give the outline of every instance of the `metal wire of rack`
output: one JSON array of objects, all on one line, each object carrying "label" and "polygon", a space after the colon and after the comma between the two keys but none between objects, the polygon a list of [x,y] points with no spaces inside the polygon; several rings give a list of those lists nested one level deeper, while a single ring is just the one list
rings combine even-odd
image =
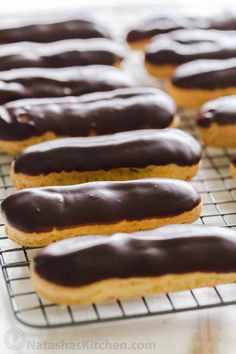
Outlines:
[{"label": "metal wire of rack", "polygon": [[[94,304],[78,307],[60,306],[47,302],[34,291],[30,277],[29,266],[31,259],[38,250],[21,247],[16,245],[5,236],[3,223],[0,214],[0,261],[12,309],[17,319],[25,325],[38,328],[50,328],[97,323],[173,313],[236,304],[236,283],[222,285],[212,288],[204,288],[172,293],[153,295],[127,301],[119,300],[104,304]],[[203,201],[203,212],[197,223],[216,225],[228,227],[236,229],[236,181],[231,176],[228,168],[231,151],[229,150],[206,148],[204,152],[202,167],[200,172],[191,182],[200,193]],[[0,201],[14,191],[9,176],[9,169],[12,158],[1,153],[0,158]],[[155,81],[149,79],[139,62],[140,57],[131,53],[131,64],[129,57],[124,70],[130,69],[141,84],[156,85]],[[117,27],[122,28],[129,24],[130,15],[128,16],[122,11],[107,8],[103,14],[114,29],[114,32],[118,33]],[[194,119],[188,115],[182,115],[182,128],[195,136]],[[132,22],[139,16],[132,8]],[[137,12],[142,12],[139,6]]]}]

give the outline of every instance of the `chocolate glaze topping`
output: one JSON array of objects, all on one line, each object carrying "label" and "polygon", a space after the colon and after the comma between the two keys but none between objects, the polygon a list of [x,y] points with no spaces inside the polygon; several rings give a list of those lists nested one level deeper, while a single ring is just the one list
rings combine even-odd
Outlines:
[{"label": "chocolate glaze topping", "polygon": [[154,37],[150,45],[146,49],[145,60],[150,63],[160,65],[179,65],[193,60],[202,59],[228,59],[236,56],[236,32],[211,30],[199,30],[197,29],[193,30],[181,30],[158,36],[157,38]]},{"label": "chocolate glaze topping", "polygon": [[34,269],[39,276],[48,281],[59,285],[77,287],[108,279],[118,278],[123,279],[133,277],[151,277],[172,274],[182,274],[194,272],[208,272],[221,273],[236,272],[236,234],[233,230],[211,226],[195,225],[174,225],[148,231],[131,234],[118,234],[108,237],[95,236],[91,237],[76,237],[53,243],[42,250],[34,259],[33,263]]},{"label": "chocolate glaze topping", "polygon": [[64,21],[48,23],[44,23],[21,25],[17,24],[11,27],[2,25],[0,29],[0,44],[11,43],[23,41],[42,42],[46,42],[44,43],[65,39],[79,38],[83,39],[92,38],[108,38],[110,37],[106,29],[100,24],[96,23],[91,20],[90,19],[79,19],[73,19]]},{"label": "chocolate glaze topping", "polygon": [[13,68],[36,67],[55,68],[60,67],[81,66],[95,64],[112,65],[117,64],[123,59],[123,51],[119,45],[107,39],[88,39],[84,40],[78,39],[69,39],[61,41],[44,44],[29,42],[21,42],[10,44],[0,46],[0,71],[8,70]]},{"label": "chocolate glaze topping", "polygon": [[154,36],[170,32],[181,29],[207,29],[230,30],[236,30],[236,18],[235,14],[227,12],[209,17],[192,17],[181,15],[162,15],[154,18],[148,19],[142,23],[137,27],[131,30],[127,35],[127,42],[133,42],[141,40],[149,39]]},{"label": "chocolate glaze topping", "polygon": [[92,182],[74,186],[42,188],[36,188],[28,189],[14,193],[5,199],[1,206],[6,223],[19,230],[30,233],[35,232],[51,232],[54,228],[63,229],[71,227],[100,224],[108,224],[117,223],[126,220],[130,221],[157,218],[173,217],[191,210],[199,205],[200,201],[200,197],[195,189],[188,183],[184,181],[172,179],[156,179],[142,179],[134,181],[120,182]]},{"label": "chocolate glaze topping", "polygon": [[236,58],[230,58],[232,59],[218,60],[198,60],[187,63],[180,66],[175,70],[172,80],[173,85],[179,87],[186,88],[212,89],[229,87],[236,86]]},{"label": "chocolate glaze topping", "polygon": [[123,167],[132,168],[144,168],[150,165],[162,165],[175,164],[181,166],[191,166],[196,164],[200,161],[201,155],[201,146],[192,136],[187,133],[177,129],[170,128],[161,130],[140,130],[120,133],[104,136],[81,138],[67,138],[54,140],[34,145],[24,150],[16,159],[13,166],[15,173],[23,173],[29,175],[33,175],[46,174],[54,172],[60,173],[64,171],[69,172],[75,171],[82,172],[87,171],[106,170]]},{"label": "chocolate glaze topping", "polygon": [[23,140],[35,136],[39,136],[49,131],[54,133],[59,136],[81,136],[111,134],[116,132],[150,128],[162,129],[170,125],[176,113],[176,107],[174,101],[164,92],[154,88],[125,88],[107,92],[99,92],[77,97],[71,97],[48,99],[30,99],[20,100],[8,103],[0,108],[0,139],[5,140]]},{"label": "chocolate glaze topping", "polygon": [[55,69],[33,68],[16,69],[5,71],[0,73],[0,105],[10,101],[22,98],[56,97],[69,96],[77,96],[88,93],[98,91],[108,91],[118,88],[127,87],[133,84],[133,82],[129,76],[120,70],[111,66],[99,65],[88,65],[90,66],[79,67],[59,68]]},{"label": "chocolate glaze topping", "polygon": [[220,125],[236,124],[236,96],[234,95],[232,96],[228,96],[219,98],[208,102],[202,106],[199,112],[197,121],[197,125],[203,127],[209,127],[211,124],[216,123]]}]

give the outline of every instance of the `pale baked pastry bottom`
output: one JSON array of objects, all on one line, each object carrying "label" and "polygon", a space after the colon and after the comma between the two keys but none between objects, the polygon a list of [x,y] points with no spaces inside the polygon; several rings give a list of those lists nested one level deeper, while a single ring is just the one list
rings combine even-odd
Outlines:
[{"label": "pale baked pastry bottom", "polygon": [[171,65],[157,65],[145,61],[145,63],[144,64],[147,71],[150,75],[156,78],[163,79],[171,79],[173,73],[177,66]]},{"label": "pale baked pastry bottom", "polygon": [[187,290],[194,288],[215,286],[221,284],[228,283],[236,281],[236,273],[211,273],[195,272],[180,274],[171,274],[153,277],[134,277],[122,279],[116,278],[99,281],[91,284],[78,287],[67,287],[55,284],[42,278],[37,274],[32,265],[31,270],[31,276],[35,290],[46,299],[54,303],[70,305],[75,305],[90,304],[96,302],[108,301],[120,299],[123,300],[146,295],[144,296],[155,294],[162,292],[170,292]]},{"label": "pale baked pastry bottom", "polygon": [[9,225],[6,220],[5,227],[5,231],[8,237],[13,241],[22,246],[29,247],[38,247],[45,246],[53,242],[74,236],[95,235],[110,235],[117,232],[126,233],[151,229],[170,224],[192,223],[198,219],[200,215],[202,207],[202,203],[200,203],[191,210],[172,217],[168,217],[138,220],[128,221],[124,220],[120,222],[111,224],[98,224],[86,226],[69,227],[64,229],[54,229],[48,232],[37,232],[29,233],[21,231]]},{"label": "pale baked pastry bottom", "polygon": [[201,165],[201,161],[197,164],[192,166],[178,166],[174,164],[160,166],[150,165],[144,168],[119,168],[107,170],[103,170],[79,172],[77,171],[67,172],[63,171],[59,173],[54,172],[47,174],[42,174],[35,176],[27,175],[23,173],[14,173],[14,162],[10,171],[10,175],[13,185],[18,189],[22,189],[36,187],[54,186],[63,185],[71,185],[84,183],[94,181],[122,181],[146,178],[172,178],[185,180],[189,180],[197,174]]},{"label": "pale baked pastry bottom", "polygon": [[182,88],[178,87],[168,82],[167,89],[168,92],[176,102],[178,107],[196,109],[208,101],[213,100],[222,96],[226,96],[236,94],[236,87],[231,87],[215,89],[202,89]]},{"label": "pale baked pastry bottom", "polygon": [[221,148],[236,148],[236,124],[229,124],[221,125],[216,123],[212,123],[209,127],[203,127],[197,126],[197,130],[200,137],[204,144],[209,146]]},{"label": "pale baked pastry bottom", "polygon": [[148,44],[150,44],[152,38],[148,38],[150,39],[139,40],[130,42],[127,42],[128,46],[133,50],[136,50],[143,51]]}]

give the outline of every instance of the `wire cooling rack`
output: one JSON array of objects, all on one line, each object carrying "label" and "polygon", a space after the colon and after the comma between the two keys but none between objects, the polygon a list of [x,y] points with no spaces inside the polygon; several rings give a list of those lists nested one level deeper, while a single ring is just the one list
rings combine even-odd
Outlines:
[{"label": "wire cooling rack", "polygon": [[[188,291],[169,293],[164,293],[152,296],[148,296],[128,301],[116,301],[104,304],[92,304],[88,306],[76,307],[59,306],[46,301],[37,294],[33,289],[29,271],[29,263],[38,250],[19,247],[7,238],[4,233],[4,224],[0,218],[0,259],[3,273],[12,309],[17,319],[26,325],[39,328],[49,328],[96,323],[172,313],[183,311],[194,310],[236,304],[236,283],[209,288],[193,289]],[[228,168],[230,155],[234,152],[228,150],[206,148],[204,152],[202,167],[197,177],[191,182],[200,193],[203,201],[203,212],[197,223],[224,226],[236,229],[236,180],[232,179]],[[114,9],[108,8],[100,10],[106,20],[112,27],[117,38],[121,37],[126,25],[136,21],[140,14],[146,13],[147,5],[143,8],[134,7],[128,11],[118,8]],[[141,84],[156,85],[156,82],[147,76],[141,65],[141,54],[129,53],[124,69],[130,71]],[[2,200],[14,191],[9,176],[9,168],[11,161],[11,157],[1,154],[0,159],[0,199]],[[195,136],[194,120],[191,115],[186,114],[182,117],[182,128]]]}]

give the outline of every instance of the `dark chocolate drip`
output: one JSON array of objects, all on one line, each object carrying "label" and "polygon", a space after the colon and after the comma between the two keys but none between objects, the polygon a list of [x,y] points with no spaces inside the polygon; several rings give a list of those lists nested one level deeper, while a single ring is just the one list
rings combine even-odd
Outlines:
[{"label": "dark chocolate drip", "polygon": [[9,27],[4,27],[0,28],[0,43],[11,43],[23,41],[42,42],[46,43],[64,39],[81,38],[81,39],[94,38],[108,38],[110,37],[107,31],[103,26],[88,19],[73,19],[65,21],[48,23],[20,25]]},{"label": "dark chocolate drip", "polygon": [[216,123],[220,125],[226,125],[230,124],[235,125],[236,123],[236,95],[232,96],[228,96],[219,98],[215,100],[210,101],[202,106],[202,108],[200,109],[197,121],[197,125],[201,127],[209,127],[211,124]]},{"label": "dark chocolate drip", "polygon": [[34,99],[20,100],[9,103],[0,108],[0,139],[5,140],[23,140],[35,136],[39,136],[47,132],[53,132],[59,136],[87,136],[93,134],[99,135],[115,133],[121,131],[126,131],[149,128],[155,128],[160,129],[168,127],[173,121],[176,111],[176,107],[173,100],[165,93],[157,89],[151,88],[126,88],[107,92],[102,92],[94,93],[78,97],[68,97],[57,99]]},{"label": "dark chocolate drip", "polygon": [[198,60],[187,63],[180,66],[176,69],[172,78],[172,82],[174,86],[182,88],[189,88],[210,89],[223,88],[236,86],[236,58],[230,58],[232,59],[218,60]]},{"label": "dark chocolate drip", "polygon": [[16,68],[33,67],[57,68],[61,67],[80,66],[91,65],[95,64],[110,65],[118,64],[123,59],[123,51],[119,45],[107,39],[93,39],[81,40],[74,39],[70,40],[67,40],[44,44],[41,44],[29,42],[21,42],[0,46],[0,71],[2,71]]},{"label": "dark chocolate drip", "polygon": [[150,277],[174,274],[182,274],[200,272],[227,273],[236,271],[236,233],[230,229],[199,225],[175,225],[138,233],[132,235],[124,234],[118,234],[108,237],[82,238],[78,237],[65,240],[52,244],[43,249],[34,259],[34,269],[39,276],[48,281],[59,285],[77,287],[108,279],[118,278],[123,279],[133,277]]},{"label": "dark chocolate drip", "polygon": [[74,186],[42,188],[34,188],[14,193],[5,199],[2,204],[2,210],[6,223],[19,230],[30,233],[33,232],[48,232],[54,229],[64,229],[70,227],[101,224],[111,224],[120,222],[126,220],[130,221],[157,218],[173,217],[191,210],[199,205],[200,201],[200,197],[195,189],[188,183],[184,181],[172,179],[143,179],[143,180],[120,182],[92,182]]},{"label": "dark chocolate drip", "polygon": [[88,93],[98,91],[107,91],[123,87],[127,87],[133,84],[133,82],[130,77],[119,69],[103,65],[90,65],[88,66],[51,69],[35,68],[16,69],[5,71],[0,73],[0,105],[10,101],[22,98],[56,97],[69,96],[77,96]]},{"label": "dark chocolate drip", "polygon": [[14,163],[14,169],[15,173],[23,173],[29,175],[49,174],[55,172],[59,173],[76,171],[81,172],[87,171],[108,170],[118,168],[144,168],[150,165],[162,165],[175,164],[179,166],[192,166],[198,164],[201,158],[201,146],[192,136],[187,133],[177,129],[169,129],[159,130],[141,130],[121,133],[104,136],[81,138],[71,138],[59,139],[39,144],[34,145],[24,150],[22,154],[18,155]]},{"label": "dark chocolate drip", "polygon": [[131,30],[127,35],[127,42],[133,42],[141,40],[149,39],[154,36],[182,29],[206,29],[229,30],[236,30],[236,15],[226,12],[224,13],[209,17],[192,17],[181,15],[173,15],[159,16],[154,18],[148,19],[137,27]]},{"label": "dark chocolate drip", "polygon": [[236,56],[236,33],[231,31],[201,30],[179,30],[165,35],[159,36],[153,40],[146,50],[145,59],[147,62],[160,65],[179,65],[193,60],[202,59],[228,59]]}]

